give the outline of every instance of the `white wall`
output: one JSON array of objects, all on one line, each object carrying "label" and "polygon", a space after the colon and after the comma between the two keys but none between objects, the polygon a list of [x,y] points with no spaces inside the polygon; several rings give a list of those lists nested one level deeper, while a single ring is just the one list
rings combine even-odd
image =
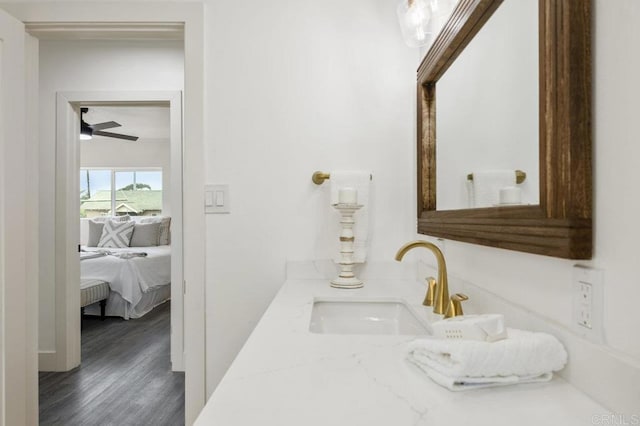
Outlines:
[{"label": "white wall", "polygon": [[[262,6],[253,1],[254,13],[247,13],[248,3],[210,5],[208,9],[207,74],[217,76],[209,81],[207,181],[231,183],[232,214],[207,217],[207,384],[211,392],[284,279],[284,261],[315,258],[320,189],[309,182],[312,171],[342,168],[362,168],[374,170],[374,234],[370,260],[389,260],[400,244],[416,236],[415,231],[415,72],[419,59],[400,40],[392,4],[383,0],[362,2],[283,2]],[[594,99],[595,255],[592,262],[580,262],[605,269],[605,351],[640,362],[640,340],[628,336],[640,326],[640,318],[631,315],[640,292],[632,267],[636,262],[634,228],[629,229],[640,202],[632,187],[638,148],[629,125],[638,108],[631,97],[640,84],[632,76],[639,72],[640,59],[628,53],[640,47],[640,31],[633,25],[640,17],[640,5],[630,0],[609,4],[602,0],[594,4]],[[474,283],[556,323],[569,325],[571,318],[571,268],[576,262],[449,241],[445,244],[449,270],[453,277]],[[251,42],[256,32],[263,35],[259,44]],[[246,25],[235,25],[242,18]]]},{"label": "white wall", "polygon": [[230,183],[232,214],[207,216],[207,391],[213,390],[284,280],[286,260],[310,260],[318,254],[319,222],[329,208],[326,194],[328,183],[319,188],[310,181],[314,170],[361,169],[374,172],[373,231],[369,260],[391,260],[397,248],[414,234],[415,201],[412,189],[415,178],[414,152],[415,74],[418,52],[403,45],[397,22],[394,1],[382,0],[271,1],[207,2],[206,70],[208,91],[206,162],[208,183]]},{"label": "white wall", "polygon": [[[640,110],[637,100],[640,84],[637,77],[640,73],[640,30],[637,23],[640,19],[640,3],[634,0],[607,1],[597,0],[594,5],[593,50],[593,117],[594,171],[594,258],[587,262],[577,262],[447,241],[446,252],[448,270],[451,275],[478,285],[546,318],[549,322],[569,327],[571,319],[571,280],[572,266],[577,263],[604,269],[604,298],[605,302],[604,327],[606,343],[597,347],[611,358],[624,359],[636,372],[629,371],[629,377],[637,377],[640,366],[640,318],[637,314],[637,302],[640,298],[640,282],[636,268],[640,259],[638,249],[640,197],[637,188],[637,167],[640,150],[636,123]],[[637,381],[632,385],[615,382],[613,378],[592,385],[602,389],[602,393],[623,387],[622,392],[638,394]],[[601,366],[592,364],[573,374],[589,377]]]},{"label": "white wall", "polygon": [[40,285],[39,348],[41,352],[55,351],[54,319],[56,314],[54,303],[54,242],[55,158],[55,96],[57,91],[106,91],[183,90],[183,51],[182,42],[166,41],[135,42],[95,41],[40,41],[40,165],[40,204],[41,208],[40,223]]}]

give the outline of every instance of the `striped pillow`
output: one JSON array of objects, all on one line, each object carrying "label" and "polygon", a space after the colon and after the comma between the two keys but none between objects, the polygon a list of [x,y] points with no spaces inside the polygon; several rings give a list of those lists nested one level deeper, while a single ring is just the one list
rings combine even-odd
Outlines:
[{"label": "striped pillow", "polygon": [[139,221],[139,223],[160,223],[160,227],[159,232],[157,245],[170,245],[170,227],[171,217],[161,216],[154,216],[152,217],[144,218]]},{"label": "striped pillow", "polygon": [[117,221],[109,220],[105,222],[105,223],[98,247],[117,248],[123,248],[128,247],[133,233],[135,223],[132,221],[121,222]]}]

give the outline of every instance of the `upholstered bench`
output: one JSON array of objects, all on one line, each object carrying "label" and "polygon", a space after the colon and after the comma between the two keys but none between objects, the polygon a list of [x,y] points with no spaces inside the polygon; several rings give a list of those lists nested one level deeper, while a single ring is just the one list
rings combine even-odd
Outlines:
[{"label": "upholstered bench", "polygon": [[81,314],[84,315],[84,310],[86,306],[99,302],[101,311],[101,319],[104,319],[105,315],[106,301],[109,295],[110,290],[108,282],[96,279],[82,279],[80,287],[81,293]]}]

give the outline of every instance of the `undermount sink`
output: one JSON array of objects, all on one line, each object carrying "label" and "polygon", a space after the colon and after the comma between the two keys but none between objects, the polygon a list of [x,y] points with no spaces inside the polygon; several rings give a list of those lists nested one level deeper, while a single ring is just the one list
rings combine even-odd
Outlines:
[{"label": "undermount sink", "polygon": [[426,324],[422,321],[405,301],[400,299],[382,299],[378,300],[372,299],[360,300],[314,299],[309,329],[312,333],[329,334],[355,334],[378,335],[419,335],[430,334]]}]

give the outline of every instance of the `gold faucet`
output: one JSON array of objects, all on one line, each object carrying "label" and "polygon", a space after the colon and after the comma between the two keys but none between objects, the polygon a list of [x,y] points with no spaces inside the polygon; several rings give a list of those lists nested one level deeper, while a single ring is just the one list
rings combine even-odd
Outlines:
[{"label": "gold faucet", "polygon": [[438,279],[428,278],[428,290],[423,305],[428,306],[433,305],[433,312],[437,314],[443,314],[446,318],[462,314],[461,301],[468,298],[462,294],[457,294],[449,301],[449,296],[447,275],[446,264],[444,256],[440,249],[435,245],[429,242],[421,240],[416,240],[403,245],[396,254],[395,260],[401,261],[405,254],[412,249],[418,247],[422,247],[428,249],[433,252],[437,260],[438,272]]}]

